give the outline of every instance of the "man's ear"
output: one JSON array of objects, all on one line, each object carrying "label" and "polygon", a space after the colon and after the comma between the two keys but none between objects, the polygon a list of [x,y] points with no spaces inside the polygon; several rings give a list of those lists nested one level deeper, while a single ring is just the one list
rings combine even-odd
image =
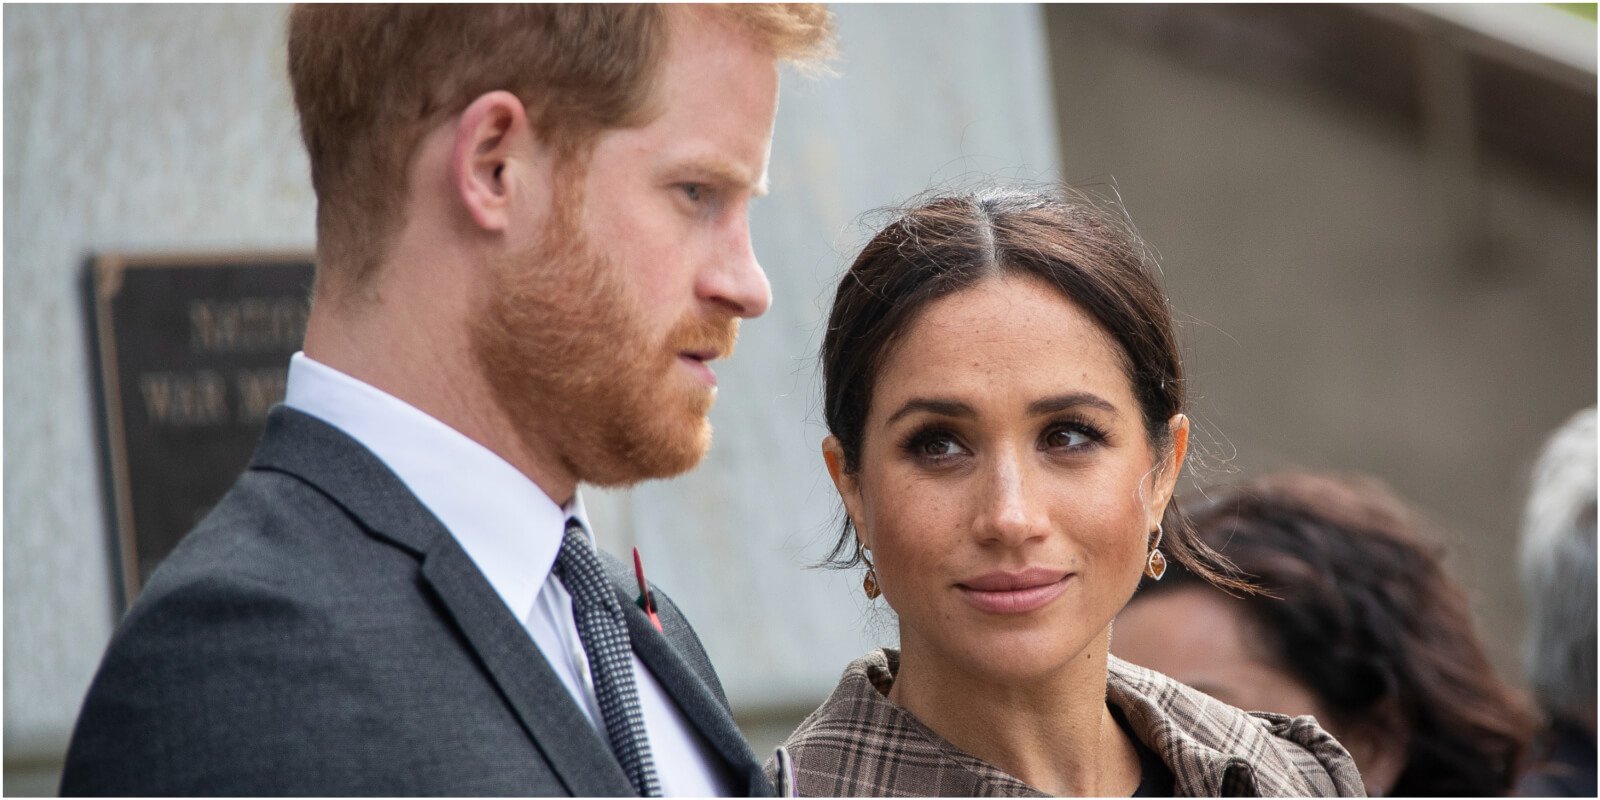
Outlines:
[{"label": "man's ear", "polygon": [[526,202],[532,198],[516,198],[517,192],[548,191],[547,181],[530,182],[517,179],[520,172],[539,165],[530,162],[542,155],[523,105],[515,95],[506,91],[493,91],[477,97],[458,117],[450,157],[450,180],[460,202],[475,224],[486,231],[504,232],[512,221],[512,211],[519,199]]},{"label": "man's ear", "polygon": [[1186,455],[1190,425],[1188,418],[1182,414],[1175,414],[1168,420],[1169,444],[1154,474],[1154,486],[1150,497],[1148,529],[1153,530],[1163,518],[1165,510],[1172,497]]},{"label": "man's ear", "polygon": [[843,501],[846,511],[857,531],[858,537],[862,535],[861,516],[861,503],[857,479],[846,470],[842,445],[835,436],[829,435],[822,441],[822,455],[831,478]]}]

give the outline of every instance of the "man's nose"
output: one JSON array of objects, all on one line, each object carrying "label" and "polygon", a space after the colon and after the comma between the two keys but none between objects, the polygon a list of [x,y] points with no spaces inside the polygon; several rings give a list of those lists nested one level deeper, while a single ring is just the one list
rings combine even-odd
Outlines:
[{"label": "man's nose", "polygon": [[769,281],[754,252],[747,220],[741,220],[727,238],[725,247],[719,249],[713,263],[703,271],[699,285],[699,292],[703,300],[717,305],[736,317],[752,318],[762,315],[771,305],[771,289]]}]

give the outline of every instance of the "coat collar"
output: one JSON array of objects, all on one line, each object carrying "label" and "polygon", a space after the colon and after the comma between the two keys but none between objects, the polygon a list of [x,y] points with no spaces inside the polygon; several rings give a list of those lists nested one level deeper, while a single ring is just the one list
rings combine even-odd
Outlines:
[{"label": "coat collar", "polygon": [[1342,746],[1309,716],[1294,717],[1264,712],[1244,712],[1156,672],[1110,656],[1108,660],[1107,700],[1121,709],[1142,741],[1165,759],[1175,775],[1177,793],[1189,796],[1300,796],[1336,793],[1342,796],[1365,796],[1365,790],[1353,762]]},{"label": "coat collar", "polygon": [[[1243,712],[1166,677],[1112,657],[1108,659],[1107,701],[1121,710],[1137,737],[1160,757],[1173,774],[1175,791],[1181,796],[1365,796],[1355,765],[1341,746],[1310,718]],[[1035,788],[951,744],[885,696],[898,664],[898,651],[885,647],[851,663],[833,694],[785,743],[795,758],[802,790],[887,795],[909,788],[923,794],[955,789],[959,794],[994,796],[1033,796],[1042,794]],[[851,763],[854,783],[840,785],[842,778],[815,765]]]}]

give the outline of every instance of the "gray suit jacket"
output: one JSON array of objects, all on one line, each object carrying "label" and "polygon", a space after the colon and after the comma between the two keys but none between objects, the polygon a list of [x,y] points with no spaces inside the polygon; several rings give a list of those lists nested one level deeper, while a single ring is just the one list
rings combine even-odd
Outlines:
[{"label": "gray suit jacket", "polygon": [[[67,795],[631,795],[633,790],[611,752],[512,614],[454,538],[376,457],[344,433],[314,417],[280,406],[274,410],[250,466],[220,503],[157,570],[115,633],[83,706],[70,744],[61,789]],[[633,601],[638,590],[630,567],[602,553],[622,602],[635,651],[714,749],[733,784],[755,795],[771,794],[753,754],[732,721],[720,684],[691,628],[665,594],[653,590],[665,635],[657,632]]]}]

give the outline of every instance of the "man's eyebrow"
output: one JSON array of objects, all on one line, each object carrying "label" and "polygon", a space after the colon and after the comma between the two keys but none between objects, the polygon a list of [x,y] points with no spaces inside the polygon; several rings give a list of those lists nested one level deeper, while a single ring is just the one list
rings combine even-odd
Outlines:
[{"label": "man's eyebrow", "polygon": [[746,188],[756,197],[765,196],[768,192],[768,183],[765,171],[753,180],[747,171],[724,160],[710,157],[693,158],[674,165],[669,169],[672,173],[706,176],[720,183],[740,188]]},{"label": "man's eyebrow", "polygon": [[1086,392],[1076,392],[1039,399],[1029,404],[1027,413],[1036,416],[1049,414],[1080,406],[1087,406],[1099,409],[1115,415],[1118,410],[1113,404],[1092,393]]},{"label": "man's eyebrow", "polygon": [[976,412],[968,405],[959,401],[934,398],[913,398],[905,403],[886,420],[886,424],[891,423],[900,418],[915,411],[924,411],[943,416],[969,418],[976,416]]}]

